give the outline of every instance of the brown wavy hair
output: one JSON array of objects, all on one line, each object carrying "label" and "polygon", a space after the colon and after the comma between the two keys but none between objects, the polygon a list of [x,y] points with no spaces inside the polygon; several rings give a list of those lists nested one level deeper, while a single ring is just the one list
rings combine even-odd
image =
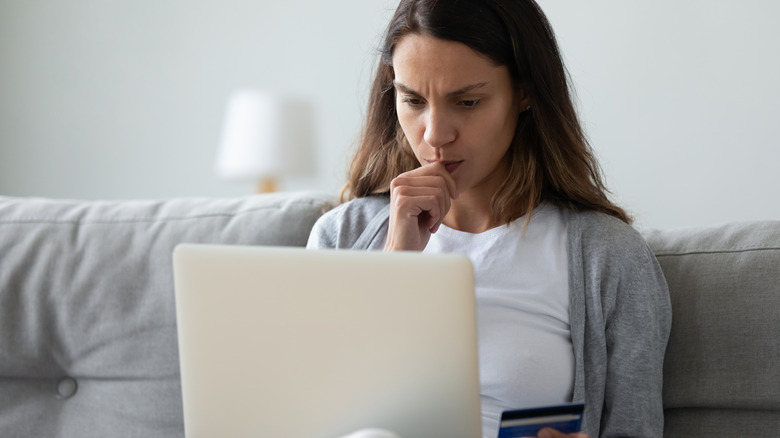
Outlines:
[{"label": "brown wavy hair", "polygon": [[350,199],[388,192],[391,180],[400,174],[420,166],[402,132],[396,112],[392,58],[394,49],[401,38],[412,33],[461,43],[486,56],[497,66],[506,66],[515,85],[521,85],[530,99],[532,110],[521,112],[512,143],[504,159],[508,162],[508,176],[491,200],[493,225],[510,222],[532,212],[543,200],[578,211],[597,210],[631,224],[631,218],[624,210],[610,201],[600,168],[584,133],[572,100],[568,76],[551,26],[541,9],[533,0],[401,0],[387,28],[370,94],[365,122],[342,197]]}]

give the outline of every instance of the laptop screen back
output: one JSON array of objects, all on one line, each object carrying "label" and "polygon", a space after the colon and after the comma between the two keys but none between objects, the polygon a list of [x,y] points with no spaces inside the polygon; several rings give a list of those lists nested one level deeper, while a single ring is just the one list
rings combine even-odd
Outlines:
[{"label": "laptop screen back", "polygon": [[365,427],[385,428],[404,438],[427,437],[473,438],[481,435],[473,272],[470,262],[463,256],[323,250],[317,251],[293,248],[188,245],[179,245],[173,255],[185,429],[187,438],[228,436],[235,437],[336,438]]}]

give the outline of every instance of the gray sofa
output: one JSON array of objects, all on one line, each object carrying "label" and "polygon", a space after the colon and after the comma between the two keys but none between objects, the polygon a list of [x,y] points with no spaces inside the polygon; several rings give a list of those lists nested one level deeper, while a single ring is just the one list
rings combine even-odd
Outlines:
[{"label": "gray sofa", "polygon": [[[261,245],[304,245],[314,220],[334,204],[331,196],[313,193],[289,193],[226,199],[175,199],[155,201],[94,202],[0,197],[0,437],[183,437],[183,430],[171,261],[174,245],[184,242]],[[666,437],[707,437],[715,435],[780,436],[780,222],[752,222],[714,228],[673,231],[649,231],[645,233],[668,278],[674,311],[674,322],[665,365]]]}]

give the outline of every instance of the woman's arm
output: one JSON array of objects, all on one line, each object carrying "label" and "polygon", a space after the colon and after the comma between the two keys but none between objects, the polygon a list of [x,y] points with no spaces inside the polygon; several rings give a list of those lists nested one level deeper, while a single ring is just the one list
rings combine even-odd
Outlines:
[{"label": "woman's arm", "polygon": [[671,327],[671,307],[667,284],[660,267],[652,252],[647,248],[633,260],[629,260],[617,285],[615,302],[610,314],[605,315],[605,335],[607,354],[607,370],[601,436],[661,437],[663,432],[663,366],[665,351]]},{"label": "woman's arm", "polygon": [[356,199],[340,205],[322,215],[314,225],[310,233],[307,245],[307,249],[340,249],[379,250],[383,249],[387,230],[389,199],[387,195],[376,195]]},{"label": "woman's arm", "polygon": [[594,437],[663,437],[663,361],[671,324],[671,304],[666,282],[655,256],[639,233],[628,225],[614,218],[595,212],[572,213],[569,223],[570,286],[572,290],[571,326],[576,358],[575,399],[585,403],[583,430]]}]

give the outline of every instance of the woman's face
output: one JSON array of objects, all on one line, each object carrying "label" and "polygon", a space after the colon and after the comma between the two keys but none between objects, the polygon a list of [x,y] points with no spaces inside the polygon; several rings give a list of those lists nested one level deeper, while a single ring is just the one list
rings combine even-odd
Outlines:
[{"label": "woman's face", "polygon": [[491,196],[503,181],[507,170],[504,158],[514,135],[520,110],[528,104],[523,92],[513,85],[508,69],[504,66],[496,66],[487,58],[464,44],[410,33],[397,43],[393,56],[393,67],[395,75],[396,108],[399,121],[405,135],[421,165],[441,161],[455,180],[459,194],[475,190],[480,194]]}]

